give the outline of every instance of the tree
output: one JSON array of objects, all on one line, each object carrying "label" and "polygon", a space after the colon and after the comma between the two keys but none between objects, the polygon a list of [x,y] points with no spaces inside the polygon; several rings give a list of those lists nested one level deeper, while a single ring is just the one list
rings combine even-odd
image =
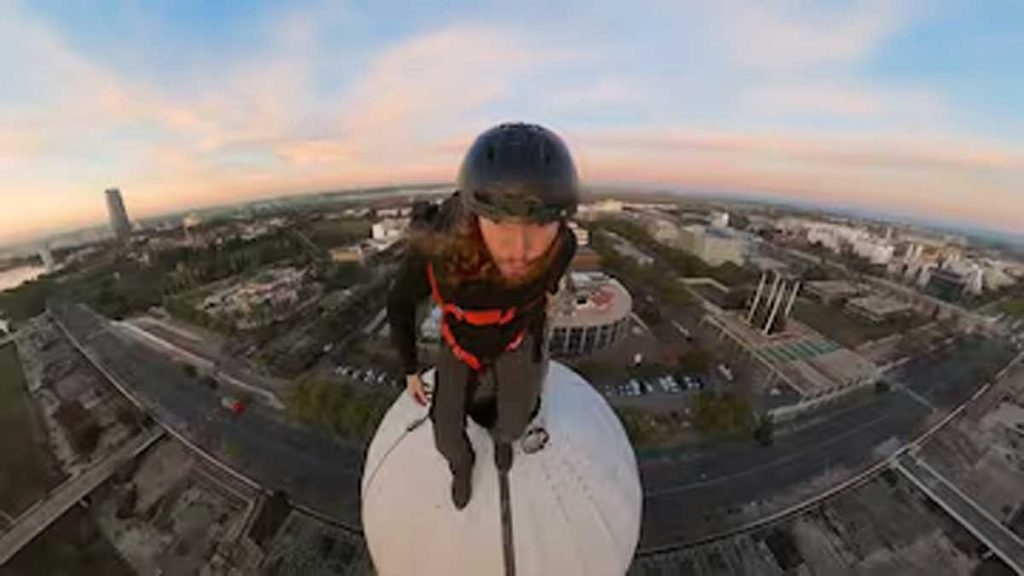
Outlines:
[{"label": "tree", "polygon": [[731,393],[718,394],[706,390],[700,392],[694,400],[694,426],[699,432],[707,434],[728,434],[751,431],[753,423],[753,416],[748,400],[744,397]]},{"label": "tree", "polygon": [[659,432],[658,428],[652,417],[643,411],[634,408],[620,407],[616,407],[616,412],[630,440],[634,447],[642,446],[651,442],[658,436]]},{"label": "tree", "polygon": [[696,348],[679,356],[679,366],[681,370],[690,373],[699,373],[706,372],[711,364],[712,358],[710,353],[706,350],[702,348]]},{"label": "tree", "polygon": [[771,415],[767,413],[762,413],[757,419],[756,424],[753,430],[753,438],[762,446],[769,446],[773,443],[774,425]]}]

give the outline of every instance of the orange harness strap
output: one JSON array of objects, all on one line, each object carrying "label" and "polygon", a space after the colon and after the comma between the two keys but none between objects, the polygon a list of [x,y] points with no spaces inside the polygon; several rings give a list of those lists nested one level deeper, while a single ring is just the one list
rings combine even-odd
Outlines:
[{"label": "orange harness strap", "polygon": [[[476,371],[481,371],[483,366],[479,358],[464,348],[458,343],[450,329],[447,315],[452,314],[456,319],[476,326],[489,325],[503,325],[514,319],[516,315],[516,308],[512,307],[504,310],[497,309],[481,310],[463,310],[454,304],[445,302],[440,293],[433,270],[432,263],[427,263],[427,273],[431,288],[432,297],[441,309],[441,335],[456,357],[472,369]],[[519,331],[514,339],[506,346],[505,351],[515,350],[525,338],[525,329]]]}]

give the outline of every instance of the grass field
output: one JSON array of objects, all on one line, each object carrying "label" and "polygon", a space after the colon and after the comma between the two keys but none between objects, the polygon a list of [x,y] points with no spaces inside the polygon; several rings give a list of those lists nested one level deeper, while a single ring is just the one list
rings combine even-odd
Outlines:
[{"label": "grass field", "polygon": [[798,298],[794,307],[793,316],[830,339],[852,348],[864,343],[914,328],[927,322],[926,318],[916,315],[885,322],[874,323],[838,306],[830,306],[805,298]]},{"label": "grass field", "polygon": [[13,343],[0,347],[0,509],[12,516],[16,516],[45,494],[52,481],[47,474],[45,449],[37,446],[33,440],[30,407],[20,362]]}]

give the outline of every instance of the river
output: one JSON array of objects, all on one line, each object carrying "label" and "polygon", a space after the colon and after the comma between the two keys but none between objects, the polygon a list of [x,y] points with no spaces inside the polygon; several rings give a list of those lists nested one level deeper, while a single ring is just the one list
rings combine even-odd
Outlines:
[{"label": "river", "polygon": [[28,265],[0,271],[0,291],[2,291],[16,287],[27,281],[33,280],[45,272],[45,268],[41,266]]}]

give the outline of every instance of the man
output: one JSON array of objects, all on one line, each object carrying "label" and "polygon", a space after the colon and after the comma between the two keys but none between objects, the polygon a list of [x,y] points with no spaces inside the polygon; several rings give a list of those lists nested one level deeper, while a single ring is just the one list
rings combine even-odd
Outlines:
[{"label": "man", "polygon": [[429,295],[442,308],[440,356],[436,368],[435,389],[430,409],[437,449],[447,459],[452,475],[452,500],[457,509],[463,509],[470,499],[474,453],[464,430],[467,414],[489,429],[495,443],[496,466],[505,473],[512,465],[513,444],[539,409],[541,387],[547,368],[546,331],[547,302],[576,251],[576,241],[565,220],[576,211],[579,195],[576,169],[567,148],[556,135],[543,127],[527,124],[502,124],[481,134],[467,152],[458,177],[458,190],[436,210],[411,227],[407,254],[388,296],[388,315],[392,338],[404,365],[408,392],[421,404],[427,404],[417,356],[415,314],[417,304]]}]

